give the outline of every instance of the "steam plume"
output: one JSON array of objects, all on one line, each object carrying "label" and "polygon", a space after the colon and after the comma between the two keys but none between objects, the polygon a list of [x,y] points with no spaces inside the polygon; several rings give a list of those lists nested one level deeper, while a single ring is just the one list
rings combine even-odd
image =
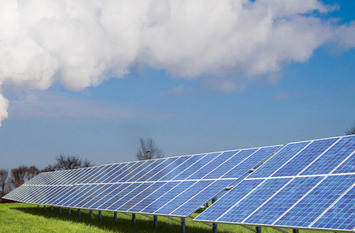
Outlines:
[{"label": "steam plume", "polygon": [[[326,14],[335,8],[327,6],[316,0],[258,0],[254,1],[244,0],[126,0],[0,0],[0,90],[15,88],[24,90],[37,89],[45,90],[55,83],[59,83],[68,88],[75,90],[98,85],[109,77],[123,78],[137,64],[154,68],[167,70],[173,77],[188,78],[202,78],[222,89],[232,89],[237,88],[240,77],[254,78],[279,71],[280,64],[286,62],[302,62],[308,60],[315,49],[326,43],[336,43],[340,48],[349,49],[354,48],[355,40],[348,38],[354,35],[355,24],[341,25],[330,20],[326,21],[312,13]],[[7,117],[8,102],[0,91],[0,122]]]}]

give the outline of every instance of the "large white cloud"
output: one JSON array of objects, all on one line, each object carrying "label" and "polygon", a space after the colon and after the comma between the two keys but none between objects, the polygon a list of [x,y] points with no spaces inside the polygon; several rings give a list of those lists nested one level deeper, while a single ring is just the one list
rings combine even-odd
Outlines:
[{"label": "large white cloud", "polygon": [[[70,89],[77,90],[97,85],[110,77],[122,78],[137,64],[154,68],[167,70],[173,77],[204,79],[220,88],[228,90],[238,88],[236,84],[240,77],[253,78],[278,71],[282,62],[300,62],[308,60],[315,49],[326,43],[334,43],[345,50],[355,47],[355,22],[348,25],[338,25],[332,20],[325,20],[312,13],[327,14],[333,7],[327,6],[316,0],[233,0],[75,0],[0,0],[0,91],[14,87],[22,89],[46,89],[54,83],[59,83]],[[0,93],[0,121],[7,117],[8,102]]]}]

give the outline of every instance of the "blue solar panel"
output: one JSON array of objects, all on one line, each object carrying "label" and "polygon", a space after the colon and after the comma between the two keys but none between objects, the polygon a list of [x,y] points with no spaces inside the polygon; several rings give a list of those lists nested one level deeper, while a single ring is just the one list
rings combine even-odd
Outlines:
[{"label": "blue solar panel", "polygon": [[355,136],[346,136],[288,144],[258,169],[224,195],[214,204],[196,218],[195,221],[203,221],[252,225],[260,225],[299,228],[310,228],[339,231],[353,231],[355,226],[355,186],[355,146]]},{"label": "blue solar panel", "polygon": [[355,173],[355,153],[353,152],[350,158],[345,161],[344,162],[341,166],[334,171],[334,173]]},{"label": "blue solar panel", "polygon": [[156,182],[147,187],[138,194],[132,198],[120,207],[118,209],[121,211],[128,211],[134,206],[139,203],[144,199],[150,194],[155,192],[156,190],[160,188],[166,184],[166,182]]},{"label": "blue solar panel", "polygon": [[172,212],[168,215],[179,216],[189,216],[193,210],[193,212],[194,212],[199,209],[202,199],[202,203],[206,203],[210,201],[211,197],[215,197],[218,193],[230,184],[232,182],[229,180],[217,180],[210,185],[208,186],[200,193],[187,200],[178,207]]},{"label": "blue solar panel", "polygon": [[105,183],[107,182],[103,182],[106,180],[114,174],[118,172],[118,171],[122,169],[122,167],[126,165],[127,164],[114,164],[110,169],[106,171],[104,175],[96,180],[94,183]]},{"label": "blue solar panel", "polygon": [[91,185],[90,189],[89,190],[87,189],[83,195],[77,197],[75,201],[71,202],[70,205],[72,207],[77,207],[81,208],[85,203],[93,197],[97,195],[97,192],[101,192],[99,191],[106,188],[104,187],[109,185],[101,184],[97,184],[99,185]]},{"label": "blue solar panel", "polygon": [[[327,211],[325,213],[321,218],[314,223],[311,227],[323,229],[352,230],[355,228],[355,213],[354,209],[355,201],[355,186],[350,191],[345,194],[338,202]],[[343,210],[340,213],[339,209]]]},{"label": "blue solar panel", "polygon": [[151,185],[153,184],[151,183],[134,183],[134,185],[129,186],[133,189],[130,190],[130,192],[123,196],[117,201],[107,208],[108,210],[112,210],[114,211],[118,210],[127,211],[124,209],[120,209],[121,205],[122,206],[131,199],[138,195],[140,193]]},{"label": "blue solar panel", "polygon": [[242,200],[236,205],[232,206],[231,209],[219,218],[218,221],[227,222],[231,222],[242,223],[244,219],[248,217],[251,213],[263,203],[291,180],[288,178],[283,179],[267,180],[257,189],[249,194],[248,197]]},{"label": "blue solar panel", "polygon": [[179,158],[175,157],[173,158],[168,158],[160,161],[163,161],[158,165],[145,173],[146,174],[141,174],[141,175],[137,180],[138,182],[142,181],[146,181],[159,173],[161,173],[165,168],[169,166],[175,161]]},{"label": "blue solar panel", "polygon": [[242,161],[236,166],[229,171],[224,175],[223,174],[222,178],[233,178],[242,176],[245,173],[249,170],[257,165],[264,160],[271,154],[281,147],[279,146],[275,146],[271,147],[265,147],[261,148],[256,151],[243,161]]},{"label": "blue solar panel", "polygon": [[239,151],[226,151],[221,154],[204,166],[203,169],[199,169],[195,172],[190,175],[187,179],[201,179],[211,172],[212,171],[216,169],[229,159]]},{"label": "blue solar panel", "polygon": [[102,193],[96,196],[89,202],[83,206],[83,208],[96,209],[108,200],[112,198],[115,194],[130,184],[113,184],[113,185],[109,187]]},{"label": "blue solar panel", "polygon": [[206,155],[196,162],[189,167],[181,173],[172,179],[175,180],[184,180],[196,171],[202,168],[211,161],[217,157],[217,156],[222,153],[211,153]]},{"label": "blue solar panel", "polygon": [[[167,182],[169,183],[163,182],[158,182],[156,183],[160,186],[154,190],[149,194],[143,199],[139,201],[129,209],[126,211],[135,212],[142,212],[143,209],[152,204],[156,200],[179,184],[181,183],[179,182]],[[149,211],[149,208],[146,210]]]},{"label": "blue solar panel", "polygon": [[199,160],[203,158],[206,155],[204,154],[200,154],[202,155],[197,155],[189,157],[188,159],[184,161],[185,162],[178,165],[180,166],[177,166],[171,170],[158,180],[163,181],[167,181],[171,180],[182,172],[187,169]]},{"label": "blue solar panel", "polygon": [[[240,201],[249,193],[264,181],[262,180],[245,180],[238,184],[237,188],[233,188],[232,190],[228,192],[228,195],[225,195],[218,199],[216,203],[211,206],[205,211],[198,216],[195,220],[214,221],[216,221],[221,215],[221,213],[224,213],[228,211],[232,206]],[[218,204],[221,203],[223,204]]]},{"label": "blue solar panel", "polygon": [[282,226],[286,226],[307,227],[335,201],[344,192],[355,182],[355,175],[349,175],[347,176],[330,176],[328,177],[302,200],[275,223],[275,225]]},{"label": "blue solar panel", "polygon": [[62,204],[64,206],[66,206],[75,207],[77,203],[81,201],[83,197],[84,197],[89,193],[90,193],[95,189],[97,185],[84,185],[80,191],[76,192],[72,197]]},{"label": "blue solar panel", "polygon": [[[262,224],[271,225],[275,221],[291,207],[297,201],[301,198],[309,191],[309,187],[313,187],[322,180],[322,177],[298,177],[293,180],[271,199],[260,206],[258,210],[248,218],[242,221],[245,223],[252,224]],[[271,180],[272,182],[278,179],[275,179]]]},{"label": "blue solar panel", "polygon": [[148,213],[154,213],[163,206],[167,203],[185,190],[192,186],[192,185],[196,183],[197,182],[191,181],[184,181],[177,185],[172,188],[156,199],[151,203],[139,212]]},{"label": "blue solar panel", "polygon": [[173,198],[172,198],[153,213],[163,214],[164,215],[168,215],[179,207],[191,198],[213,183],[213,181],[198,181],[192,185],[176,193],[175,194]]},{"label": "blue solar panel", "polygon": [[354,151],[355,151],[355,137],[352,137],[348,136],[350,137],[345,137],[340,140],[323,155],[317,160],[309,167],[303,172],[300,174],[303,175],[327,174],[331,172],[342,162]]},{"label": "blue solar panel", "polygon": [[149,160],[145,163],[138,169],[140,170],[136,172],[131,178],[126,181],[128,182],[133,182],[138,181],[139,178],[143,175],[147,173],[164,161],[165,160],[160,159],[158,160]]},{"label": "blue solar panel", "polygon": [[287,163],[279,170],[274,174],[272,175],[273,177],[284,176],[294,176],[298,174],[310,164],[319,156],[334,144],[339,138],[332,138],[330,139],[326,139],[314,141],[309,145],[301,152],[297,155],[290,161]]},{"label": "blue solar panel", "polygon": [[[94,209],[96,207],[96,209],[102,209],[104,210],[111,206],[113,204],[123,196],[125,195],[132,190],[133,183],[124,183],[117,189],[107,195],[103,202],[98,203],[97,207],[95,205]],[[89,207],[92,208],[94,207]]]},{"label": "blue solar panel", "polygon": [[130,162],[124,167],[122,171],[120,169],[119,174],[115,174],[115,175],[111,177],[112,178],[106,181],[106,182],[110,183],[114,183],[118,182],[123,178],[125,177],[133,171],[144,162]]},{"label": "blue solar panel", "polygon": [[77,208],[129,212],[179,216],[189,216],[201,206],[217,195],[229,184],[235,181],[259,164],[281,146],[268,147],[183,156],[171,158],[115,164],[103,165],[94,167],[44,173],[39,175],[11,193],[7,195],[8,199],[12,196],[16,200],[38,204]]},{"label": "blue solar panel", "polygon": [[189,156],[182,156],[184,157],[180,157],[176,160],[175,160],[158,172],[154,174],[149,178],[148,177],[148,181],[157,181],[161,179],[163,177],[167,175],[173,170],[177,167],[181,166],[191,157]]},{"label": "blue solar panel", "polygon": [[287,145],[269,160],[259,169],[252,173],[249,177],[251,178],[255,178],[268,177],[272,175],[275,172],[284,164],[294,156],[296,155],[304,149],[310,142],[311,141],[309,141],[305,142],[293,143]]},{"label": "blue solar panel", "polygon": [[250,156],[255,152],[258,150],[254,148],[255,149],[249,149],[241,150],[237,153],[232,156],[232,157],[222,164],[216,169],[211,171],[210,173],[203,177],[203,179],[217,179],[221,177],[238,165]]}]

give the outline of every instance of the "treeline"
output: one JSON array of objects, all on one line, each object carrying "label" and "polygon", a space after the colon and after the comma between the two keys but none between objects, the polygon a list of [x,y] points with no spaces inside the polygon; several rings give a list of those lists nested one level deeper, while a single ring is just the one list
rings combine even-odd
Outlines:
[{"label": "treeline", "polygon": [[47,165],[44,169],[38,169],[35,165],[29,166],[22,165],[16,168],[11,169],[10,171],[6,169],[0,169],[0,203],[7,201],[1,198],[12,190],[20,186],[38,174],[42,172],[47,172],[52,171],[73,169],[93,166],[92,162],[86,159],[82,159],[77,156],[75,156],[60,154],[56,159],[55,163]]}]

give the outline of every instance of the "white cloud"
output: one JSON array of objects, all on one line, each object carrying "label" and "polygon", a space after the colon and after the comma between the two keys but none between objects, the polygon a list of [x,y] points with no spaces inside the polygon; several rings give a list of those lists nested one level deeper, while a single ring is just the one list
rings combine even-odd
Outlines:
[{"label": "white cloud", "polygon": [[179,85],[176,87],[171,89],[166,92],[163,92],[162,95],[181,95],[185,92],[185,88],[184,85]]},{"label": "white cloud", "polygon": [[[335,9],[316,0],[237,0],[233,1],[225,0],[131,0],[127,1],[107,0],[25,0],[21,1],[7,0],[0,0],[0,91],[11,88],[34,89],[45,90],[54,83],[60,83],[66,87],[75,90],[98,85],[109,77],[123,78],[135,64],[139,64],[165,70],[175,77],[186,78],[200,78],[208,83],[217,84],[218,88],[229,91],[240,87],[240,78],[270,77],[280,69],[280,65],[285,62],[302,62],[308,60],[315,49],[327,43],[333,43],[343,49],[350,49],[354,47],[355,22],[340,26],[332,20],[327,21],[314,15],[314,10],[324,14]],[[0,121],[7,117],[7,102],[1,95],[0,112]]]}]

